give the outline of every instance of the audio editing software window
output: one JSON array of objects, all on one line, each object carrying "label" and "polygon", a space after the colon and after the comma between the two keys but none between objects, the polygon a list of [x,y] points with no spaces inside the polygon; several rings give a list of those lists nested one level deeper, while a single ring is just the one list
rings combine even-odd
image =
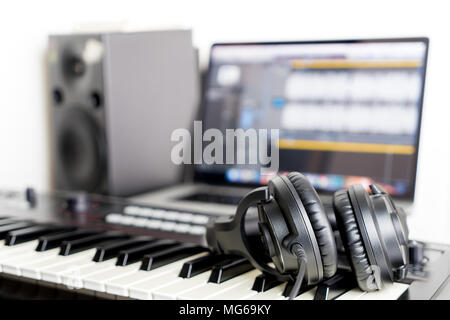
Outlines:
[{"label": "audio editing software window", "polygon": [[[204,125],[223,130],[230,128],[280,128],[280,172],[298,170],[306,174],[318,189],[333,191],[353,183],[381,183],[394,195],[409,195],[412,191],[415,175],[426,57],[426,43],[421,41],[357,42],[286,44],[254,44],[216,45],[212,48],[210,67],[205,96]],[[272,176],[259,174],[259,170],[247,170],[234,167],[217,166],[202,169],[223,172],[228,181],[247,183],[265,183]]]}]

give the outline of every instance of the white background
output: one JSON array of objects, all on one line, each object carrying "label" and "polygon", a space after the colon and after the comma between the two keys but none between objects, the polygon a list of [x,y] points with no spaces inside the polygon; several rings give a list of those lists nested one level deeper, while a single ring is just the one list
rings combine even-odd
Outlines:
[{"label": "white background", "polygon": [[0,8],[0,188],[20,188],[31,185],[43,191],[49,187],[48,151],[48,128],[45,96],[44,52],[47,34],[69,32],[82,25],[115,26],[119,24],[133,28],[146,27],[177,27],[192,28],[194,32],[194,43],[200,50],[201,65],[205,65],[210,44],[219,41],[260,41],[422,36],[430,37],[430,48],[417,189],[416,208],[410,220],[411,235],[427,240],[450,242],[450,171],[450,115],[448,98],[450,90],[450,22],[444,1],[316,1],[246,1],[242,0],[210,1],[137,1],[87,0],[56,1],[50,0],[28,1],[2,1]]}]

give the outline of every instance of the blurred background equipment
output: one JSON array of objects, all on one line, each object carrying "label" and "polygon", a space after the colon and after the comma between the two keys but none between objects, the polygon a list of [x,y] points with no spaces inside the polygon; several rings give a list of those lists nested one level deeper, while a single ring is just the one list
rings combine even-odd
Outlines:
[{"label": "blurred background equipment", "polygon": [[[324,198],[331,193],[352,184],[380,184],[397,199],[403,198],[405,209],[409,214],[414,198],[428,47],[428,38],[399,38],[394,39],[343,40],[257,43],[225,43],[212,45],[210,56],[210,62],[205,83],[202,106],[203,129],[218,128],[224,133],[226,129],[279,129],[279,173],[301,171]],[[234,211],[234,206],[251,186],[266,184],[277,172],[261,174],[259,168],[229,164],[219,165],[199,164],[194,167],[195,185],[177,187],[136,199],[162,205],[169,202],[173,206],[216,212]],[[205,202],[221,203],[211,208],[205,206]],[[247,153],[246,147],[238,151],[235,143],[235,153]],[[227,186],[225,188],[211,188],[211,184]]]},{"label": "blurred background equipment", "polygon": [[185,30],[130,33],[117,33],[60,35],[50,36],[48,52],[49,87],[51,98],[50,108],[52,117],[52,149],[54,188],[61,190],[81,190],[96,193],[115,195],[128,195],[177,182],[180,177],[180,167],[173,165],[170,159],[170,135],[175,128],[189,128],[196,106],[198,71],[197,55],[192,45],[191,32]]}]

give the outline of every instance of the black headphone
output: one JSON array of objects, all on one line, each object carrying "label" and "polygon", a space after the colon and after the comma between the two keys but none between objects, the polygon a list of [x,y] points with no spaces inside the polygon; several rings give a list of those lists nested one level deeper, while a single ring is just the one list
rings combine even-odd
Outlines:
[{"label": "black headphone", "polygon": [[[306,177],[297,172],[292,172],[287,175],[281,175],[272,179],[267,186],[258,188],[248,193],[240,202],[234,217],[221,217],[211,221],[207,227],[206,239],[209,246],[215,252],[226,254],[236,254],[246,257],[257,269],[274,276],[281,281],[296,281],[289,297],[295,299],[302,284],[309,286],[314,285],[333,276],[337,270],[337,252],[334,234],[323,205],[316,191]],[[346,190],[340,190],[335,193],[333,199],[333,209],[341,238],[358,285],[364,291],[380,290],[384,284],[403,279],[406,275],[408,260],[408,232],[406,223],[400,216],[389,194],[380,185],[370,185],[370,194],[362,185],[352,185]],[[246,219],[247,212],[256,205],[257,210],[257,222]],[[253,226],[248,227],[248,223],[258,226],[258,232],[248,232]]]}]

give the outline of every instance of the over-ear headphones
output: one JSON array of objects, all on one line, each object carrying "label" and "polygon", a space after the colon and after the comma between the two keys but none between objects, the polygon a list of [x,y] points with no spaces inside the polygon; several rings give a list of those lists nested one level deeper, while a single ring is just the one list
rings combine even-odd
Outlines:
[{"label": "over-ear headphones", "polygon": [[[206,241],[213,251],[226,254],[236,254],[246,257],[254,267],[272,275],[282,281],[295,281],[290,297],[295,298],[302,284],[309,286],[314,285],[335,275],[337,268],[337,252],[334,234],[323,205],[316,191],[306,177],[296,171],[285,175],[280,175],[272,179],[267,186],[258,188],[250,192],[241,200],[233,217],[221,217],[211,221],[207,227]],[[345,250],[359,286],[363,291],[371,291],[381,289],[384,283],[402,279],[406,276],[408,260],[408,233],[405,221],[401,219],[389,194],[379,185],[370,185],[370,194],[362,185],[354,185],[345,190],[340,190],[335,193],[333,199],[333,210]],[[257,220],[259,244],[255,246],[254,234],[247,234],[246,216],[249,209],[256,206],[258,215]]]}]

